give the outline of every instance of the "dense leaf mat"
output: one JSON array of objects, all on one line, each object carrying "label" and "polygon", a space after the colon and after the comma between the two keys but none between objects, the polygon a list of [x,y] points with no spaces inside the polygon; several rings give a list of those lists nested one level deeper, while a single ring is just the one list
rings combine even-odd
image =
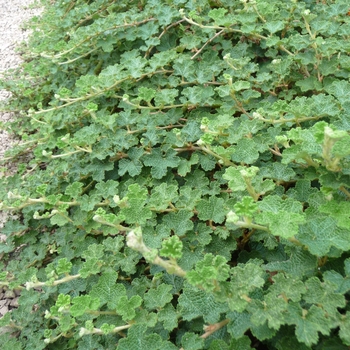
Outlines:
[{"label": "dense leaf mat", "polygon": [[1,209],[13,210],[19,218],[8,222],[2,232],[7,235],[6,244],[1,244],[1,286],[21,291],[18,309],[6,314],[0,321],[7,332],[0,337],[1,349],[116,349],[120,350],[273,349],[347,349],[350,344],[349,292],[350,288],[350,82],[350,20],[347,0],[300,1],[292,0],[174,0],[99,0],[45,1],[46,14],[32,22],[34,32],[28,45],[21,48],[26,61],[20,70],[10,71],[0,86],[13,92],[12,102],[5,109],[18,112],[18,119],[5,127],[15,131],[21,142],[8,153],[5,160],[17,163],[18,173],[0,181]]}]

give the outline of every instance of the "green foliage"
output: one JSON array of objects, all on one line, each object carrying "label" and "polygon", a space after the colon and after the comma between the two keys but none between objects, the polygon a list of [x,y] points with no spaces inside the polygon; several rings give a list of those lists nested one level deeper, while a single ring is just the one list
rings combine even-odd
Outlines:
[{"label": "green foliage", "polygon": [[302,1],[179,0],[175,1],[138,0],[44,1],[44,15],[31,21],[35,33],[23,50],[25,62],[21,69],[8,71],[0,85],[14,94],[6,110],[17,112],[19,117],[3,126],[15,132],[20,142],[8,152],[3,162],[17,163],[17,173],[0,180],[1,210],[12,210],[18,215],[1,230],[7,238],[1,245],[1,286],[21,291],[19,306],[0,320],[0,326],[9,332],[0,338],[1,349],[166,349],[292,349],[344,349],[350,346],[350,257],[350,133],[350,58],[348,0]]}]

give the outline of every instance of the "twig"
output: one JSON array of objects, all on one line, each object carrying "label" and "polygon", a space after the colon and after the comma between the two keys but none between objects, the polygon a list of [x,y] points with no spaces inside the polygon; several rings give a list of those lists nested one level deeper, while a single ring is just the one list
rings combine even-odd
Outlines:
[{"label": "twig", "polygon": [[[207,338],[215,332],[225,326],[230,322],[230,319],[226,319],[222,321],[212,325],[206,326],[204,328],[205,333],[204,334],[200,336],[200,338],[205,339]],[[183,346],[182,348],[181,346],[180,350],[184,350]]]},{"label": "twig", "polygon": [[225,30],[223,28],[222,30],[218,32],[211,38],[205,43],[199,51],[197,51],[197,53],[190,58],[193,59],[203,50],[205,46],[215,39],[217,37],[222,34]]}]

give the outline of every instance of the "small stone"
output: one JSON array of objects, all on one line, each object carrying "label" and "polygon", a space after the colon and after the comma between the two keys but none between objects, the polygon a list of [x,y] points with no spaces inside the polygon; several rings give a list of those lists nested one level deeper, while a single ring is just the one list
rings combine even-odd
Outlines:
[{"label": "small stone", "polygon": [[13,299],[12,299],[10,303],[10,307],[11,306],[15,308],[18,308],[19,305],[18,300],[19,298],[17,297]]},{"label": "small stone", "polygon": [[6,298],[10,298],[12,299],[16,297],[16,296],[13,290],[7,290],[5,293],[4,297]]},{"label": "small stone", "polygon": [[2,316],[6,314],[8,312],[9,312],[8,304],[7,306],[6,304],[7,300],[3,300],[1,301],[0,302],[0,315]]}]

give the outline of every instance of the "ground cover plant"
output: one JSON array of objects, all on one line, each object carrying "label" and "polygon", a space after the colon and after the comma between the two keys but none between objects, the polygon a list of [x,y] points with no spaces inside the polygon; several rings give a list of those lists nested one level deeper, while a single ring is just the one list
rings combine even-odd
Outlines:
[{"label": "ground cover plant", "polygon": [[18,214],[2,229],[8,238],[0,247],[2,256],[0,282],[10,290],[20,290],[19,307],[1,318],[0,325],[8,331],[0,336],[1,349],[116,349],[121,350],[224,349],[348,349],[350,345],[349,291],[350,287],[350,133],[350,20],[347,0],[299,1],[177,0],[173,1],[137,0],[60,0],[47,2],[43,18],[33,20],[34,33],[28,45],[21,48],[26,61],[20,70],[10,72],[0,86],[13,92],[11,103],[3,108],[18,112],[18,119],[5,126],[17,134],[20,143],[6,154],[5,162],[17,163],[17,173],[0,180],[1,208]]}]

